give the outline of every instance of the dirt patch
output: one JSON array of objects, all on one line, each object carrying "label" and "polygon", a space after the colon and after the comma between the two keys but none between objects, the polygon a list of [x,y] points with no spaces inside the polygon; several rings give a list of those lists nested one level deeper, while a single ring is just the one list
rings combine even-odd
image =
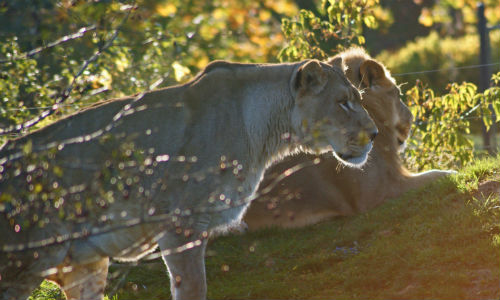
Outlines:
[{"label": "dirt patch", "polygon": [[483,198],[487,198],[491,196],[492,194],[496,194],[498,198],[500,195],[500,179],[496,179],[494,180],[490,180],[479,183],[478,190],[474,195]]},{"label": "dirt patch", "polygon": [[471,299],[497,299],[500,295],[500,278],[495,278],[495,270],[485,269],[478,269],[476,270],[471,270],[469,274],[470,274],[471,278],[471,288],[469,289],[468,298]]}]

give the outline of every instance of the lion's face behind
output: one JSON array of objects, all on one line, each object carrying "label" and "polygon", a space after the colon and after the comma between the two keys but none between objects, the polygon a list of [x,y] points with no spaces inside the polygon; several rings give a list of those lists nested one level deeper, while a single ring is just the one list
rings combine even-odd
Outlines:
[{"label": "lion's face behind", "polygon": [[[299,143],[306,146],[309,151],[317,154],[333,150],[334,154],[344,163],[352,165],[359,165],[363,163],[372,147],[372,140],[377,134],[377,129],[374,123],[361,104],[360,95],[357,89],[345,79],[341,67],[341,59],[335,62],[333,67],[313,61],[305,64],[292,80],[292,85],[296,90],[296,103],[292,117],[292,123],[297,125],[295,129]],[[317,74],[311,77],[310,74]]]},{"label": "lion's face behind", "polygon": [[413,116],[408,108],[402,101],[400,97],[401,92],[394,80],[384,66],[369,57],[365,52],[360,49],[351,49],[344,58],[347,67],[346,74],[349,80],[362,89],[362,103],[369,113],[375,122],[377,127],[380,131],[380,135],[379,140],[383,143],[385,147],[390,146],[392,149],[403,150],[406,141],[409,136],[411,127],[413,120]]},{"label": "lion's face behind", "polygon": [[401,93],[399,88],[395,83],[394,79],[384,70],[382,65],[373,60],[367,60],[361,65],[360,72],[361,76],[365,78],[371,77],[370,82],[365,79],[364,86],[368,87],[365,91],[366,95],[364,105],[371,115],[379,128],[385,132],[385,135],[391,137],[389,141],[385,141],[400,150],[404,149],[405,142],[409,136],[411,125],[413,120],[413,116],[408,108],[402,101],[400,97]]},{"label": "lion's face behind", "polygon": [[405,104],[403,103],[398,95],[395,100],[397,108],[397,113],[396,111],[398,122],[394,125],[396,135],[397,135],[396,141],[400,147],[401,152],[404,148],[405,142],[408,138],[410,134],[411,126],[413,122],[413,116],[411,112]]}]

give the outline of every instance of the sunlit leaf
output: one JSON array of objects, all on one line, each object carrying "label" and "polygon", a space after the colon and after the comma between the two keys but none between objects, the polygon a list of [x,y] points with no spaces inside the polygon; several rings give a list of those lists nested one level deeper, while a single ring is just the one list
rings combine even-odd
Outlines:
[{"label": "sunlit leaf", "polygon": [[499,122],[500,122],[500,100],[498,97],[492,104],[493,109],[496,115],[496,121]]},{"label": "sunlit leaf", "polygon": [[376,25],[376,21],[374,16],[370,15],[366,16],[365,16],[363,20],[364,20],[365,25],[369,28],[374,28]]},{"label": "sunlit leaf", "polygon": [[283,15],[290,16],[294,15],[298,13],[298,9],[294,2],[292,1],[279,0],[277,1],[270,1],[268,0],[266,4],[271,8],[278,13]]},{"label": "sunlit leaf", "polygon": [[178,62],[177,61],[173,63],[172,62],[172,67],[174,70],[174,76],[176,80],[176,81],[180,82],[185,76],[191,73],[189,69],[189,68],[186,67],[182,65]]},{"label": "sunlit leaf", "polygon": [[173,3],[169,3],[167,0],[165,3],[159,4],[156,7],[156,12],[160,15],[164,17],[176,15],[174,14],[177,12],[177,8]]},{"label": "sunlit leaf", "polygon": [[433,20],[431,11],[427,8],[423,8],[420,15],[418,20],[420,24],[424,25],[424,26],[428,27],[432,26],[434,22]]},{"label": "sunlit leaf", "polygon": [[259,13],[259,19],[263,22],[267,22],[272,16],[272,14],[267,10],[261,10]]}]

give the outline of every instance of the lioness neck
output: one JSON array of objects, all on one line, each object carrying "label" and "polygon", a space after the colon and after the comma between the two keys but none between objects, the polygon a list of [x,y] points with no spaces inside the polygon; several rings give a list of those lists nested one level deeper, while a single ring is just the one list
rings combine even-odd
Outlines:
[{"label": "lioness neck", "polygon": [[[243,101],[243,120],[249,136],[251,156],[255,158],[259,165],[267,166],[280,157],[285,156],[291,151],[292,145],[289,138],[292,134],[291,113],[293,106],[293,100],[288,90],[288,86],[268,84],[261,86],[254,88]],[[265,89],[267,92],[261,94]]]},{"label": "lioness neck", "polygon": [[239,99],[231,99],[240,103],[242,117],[249,144],[248,149],[250,160],[250,164],[259,168],[264,168],[277,158],[288,154],[293,148],[288,137],[293,134],[292,130],[291,117],[294,101],[290,89],[290,79],[294,70],[299,67],[301,63],[285,64],[248,65],[217,62],[215,67],[208,68],[209,72],[205,74],[207,84],[214,82],[210,77],[217,81],[217,77],[225,78],[224,89],[230,89],[234,87],[241,88],[238,92]]}]

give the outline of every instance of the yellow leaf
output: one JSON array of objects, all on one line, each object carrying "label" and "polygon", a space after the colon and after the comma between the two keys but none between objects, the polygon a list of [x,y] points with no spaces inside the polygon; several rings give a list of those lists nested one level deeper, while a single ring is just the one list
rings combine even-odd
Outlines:
[{"label": "yellow leaf", "polygon": [[41,192],[43,190],[43,186],[40,184],[36,184],[34,188],[34,192],[37,194]]},{"label": "yellow leaf", "polygon": [[261,10],[259,13],[259,19],[263,22],[264,22],[268,21],[271,17],[272,16],[270,12],[267,10]]},{"label": "yellow leaf", "polygon": [[115,60],[115,62],[117,69],[119,72],[123,72],[129,65],[129,63],[125,56],[124,58],[123,56],[118,59]]},{"label": "yellow leaf", "polygon": [[274,10],[279,14],[288,15],[293,15],[297,14],[299,10],[298,9],[296,5],[291,1],[287,1],[281,0],[279,1],[267,1],[267,6]]},{"label": "yellow leaf", "polygon": [[429,27],[433,25],[433,20],[431,12],[428,8],[423,8],[421,14],[418,19],[421,24],[427,27]]},{"label": "yellow leaf", "polygon": [[178,62],[174,62],[172,65],[172,67],[174,70],[174,74],[176,81],[180,82],[186,75],[190,74],[190,69],[182,65]]},{"label": "yellow leaf", "polygon": [[[92,87],[95,88],[103,87],[109,89],[111,88],[112,80],[112,76],[107,70],[103,69],[100,73],[94,76],[89,77],[89,78],[92,82]],[[119,67],[116,69],[120,69]]]},{"label": "yellow leaf", "polygon": [[177,9],[175,5],[171,3],[163,3],[165,4],[160,4],[156,6],[156,12],[160,15],[164,17],[170,16],[174,15],[177,11]]},{"label": "yellow leaf", "polygon": [[32,148],[32,142],[33,141],[29,140],[28,141],[24,146],[23,144],[22,151],[24,155],[28,155],[31,154],[33,146]]},{"label": "yellow leaf", "polygon": [[63,171],[59,166],[55,166],[53,169],[54,174],[58,177],[62,177],[63,173]]},{"label": "yellow leaf", "polygon": [[203,39],[208,41],[213,39],[216,34],[217,34],[219,30],[213,26],[204,24],[200,27],[199,33]]},{"label": "yellow leaf", "polygon": [[230,24],[232,29],[236,29],[240,27],[245,21],[245,15],[240,13],[235,13],[230,16]]},{"label": "yellow leaf", "polygon": [[196,65],[198,69],[203,69],[208,64],[209,60],[207,56],[203,56],[201,57],[197,60]]},{"label": "yellow leaf", "polygon": [[364,18],[365,25],[369,28],[375,28],[376,24],[376,21],[374,16],[370,15]]},{"label": "yellow leaf", "polygon": [[218,20],[223,20],[227,18],[227,12],[226,10],[221,8],[218,8],[214,10],[212,14],[215,19]]},{"label": "yellow leaf", "polygon": [[264,37],[258,36],[251,36],[250,39],[252,42],[260,46],[260,47],[264,47],[269,43],[269,39]]}]

